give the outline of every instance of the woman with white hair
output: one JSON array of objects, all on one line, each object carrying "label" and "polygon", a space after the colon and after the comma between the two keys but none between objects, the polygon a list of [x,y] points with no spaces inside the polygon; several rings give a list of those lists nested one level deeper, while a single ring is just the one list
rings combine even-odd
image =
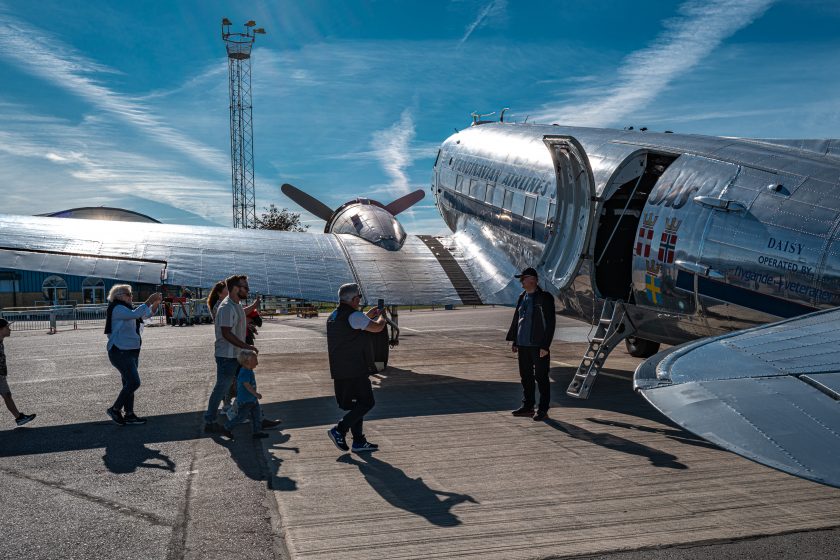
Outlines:
[{"label": "woman with white hair", "polygon": [[113,405],[105,411],[113,421],[120,425],[137,425],[146,423],[146,419],[137,417],[134,412],[134,394],[141,384],[138,369],[140,348],[142,341],[143,319],[153,315],[162,298],[161,293],[154,293],[144,303],[135,308],[132,302],[132,289],[130,285],[119,284],[112,287],[108,296],[109,303],[106,314],[105,333],[108,337],[107,351],[110,362],[120,373],[122,380],[122,389]]}]

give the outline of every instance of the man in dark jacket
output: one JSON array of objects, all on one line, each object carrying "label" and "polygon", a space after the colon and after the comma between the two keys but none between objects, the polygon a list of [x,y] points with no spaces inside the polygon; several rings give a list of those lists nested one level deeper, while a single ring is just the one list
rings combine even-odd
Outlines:
[{"label": "man in dark jacket", "polygon": [[[511,325],[506,337],[512,344],[512,351],[518,354],[518,361],[523,393],[522,406],[511,413],[515,416],[528,416],[539,422],[546,419],[550,401],[550,384],[548,376],[550,361],[549,348],[553,339],[556,321],[554,299],[552,295],[542,290],[538,284],[538,276],[535,269],[529,267],[516,276],[522,284],[524,290],[519,297]],[[535,383],[539,388],[540,398],[536,414],[534,413],[535,397]]]},{"label": "man in dark jacket", "polygon": [[373,346],[371,336],[367,333],[380,333],[387,324],[378,309],[373,307],[366,315],[357,309],[362,298],[358,284],[345,284],[339,288],[339,306],[327,319],[327,336],[330,371],[334,384],[336,400],[341,409],[348,411],[335,427],[328,431],[329,437],[340,450],[349,451],[345,436],[349,430],[353,436],[352,450],[356,452],[376,451],[378,446],[366,440],[363,431],[363,417],[375,404],[369,376],[376,371],[373,359]]}]

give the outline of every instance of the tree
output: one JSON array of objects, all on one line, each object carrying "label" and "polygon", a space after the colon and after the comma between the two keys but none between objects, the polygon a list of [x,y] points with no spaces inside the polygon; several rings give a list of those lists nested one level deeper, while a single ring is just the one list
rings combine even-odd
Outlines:
[{"label": "tree", "polygon": [[309,226],[300,223],[300,213],[291,212],[286,208],[278,209],[274,203],[268,207],[264,207],[265,212],[260,215],[256,220],[255,228],[282,231],[287,231],[304,232],[308,230]]}]

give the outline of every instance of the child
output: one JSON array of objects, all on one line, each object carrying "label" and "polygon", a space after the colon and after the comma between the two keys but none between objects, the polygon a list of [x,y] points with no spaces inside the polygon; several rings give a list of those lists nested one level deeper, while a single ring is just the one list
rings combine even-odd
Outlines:
[{"label": "child", "polygon": [[238,412],[235,417],[225,422],[221,435],[228,439],[233,439],[231,428],[244,419],[250,416],[253,432],[252,438],[256,439],[268,437],[267,433],[262,431],[262,418],[259,401],[263,397],[256,390],[256,383],[254,369],[258,364],[258,358],[255,351],[244,349],[239,352],[237,359],[241,367],[237,375],[236,386],[236,403]]},{"label": "child", "polygon": [[37,414],[24,414],[18,410],[12,396],[7,380],[7,368],[3,340],[12,334],[10,328],[11,323],[4,319],[0,318],[0,393],[8,409],[14,417],[17,425],[21,426],[33,420]]}]

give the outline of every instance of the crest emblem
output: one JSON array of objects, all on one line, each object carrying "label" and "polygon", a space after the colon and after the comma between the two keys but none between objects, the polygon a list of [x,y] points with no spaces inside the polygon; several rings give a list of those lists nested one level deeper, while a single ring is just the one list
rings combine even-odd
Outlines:
[{"label": "crest emblem", "polygon": [[672,264],[674,261],[676,244],[678,239],[677,233],[682,221],[675,218],[665,220],[665,229],[661,235],[660,244],[658,252],[658,260],[665,264]]},{"label": "crest emblem", "polygon": [[662,298],[662,280],[660,276],[662,265],[653,259],[646,259],[645,282],[645,294],[649,302],[655,305],[661,305],[663,301]]},{"label": "crest emblem", "polygon": [[635,255],[647,258],[650,256],[651,244],[654,234],[654,227],[658,217],[651,212],[644,214],[643,219],[642,226],[640,227],[635,248]]}]

